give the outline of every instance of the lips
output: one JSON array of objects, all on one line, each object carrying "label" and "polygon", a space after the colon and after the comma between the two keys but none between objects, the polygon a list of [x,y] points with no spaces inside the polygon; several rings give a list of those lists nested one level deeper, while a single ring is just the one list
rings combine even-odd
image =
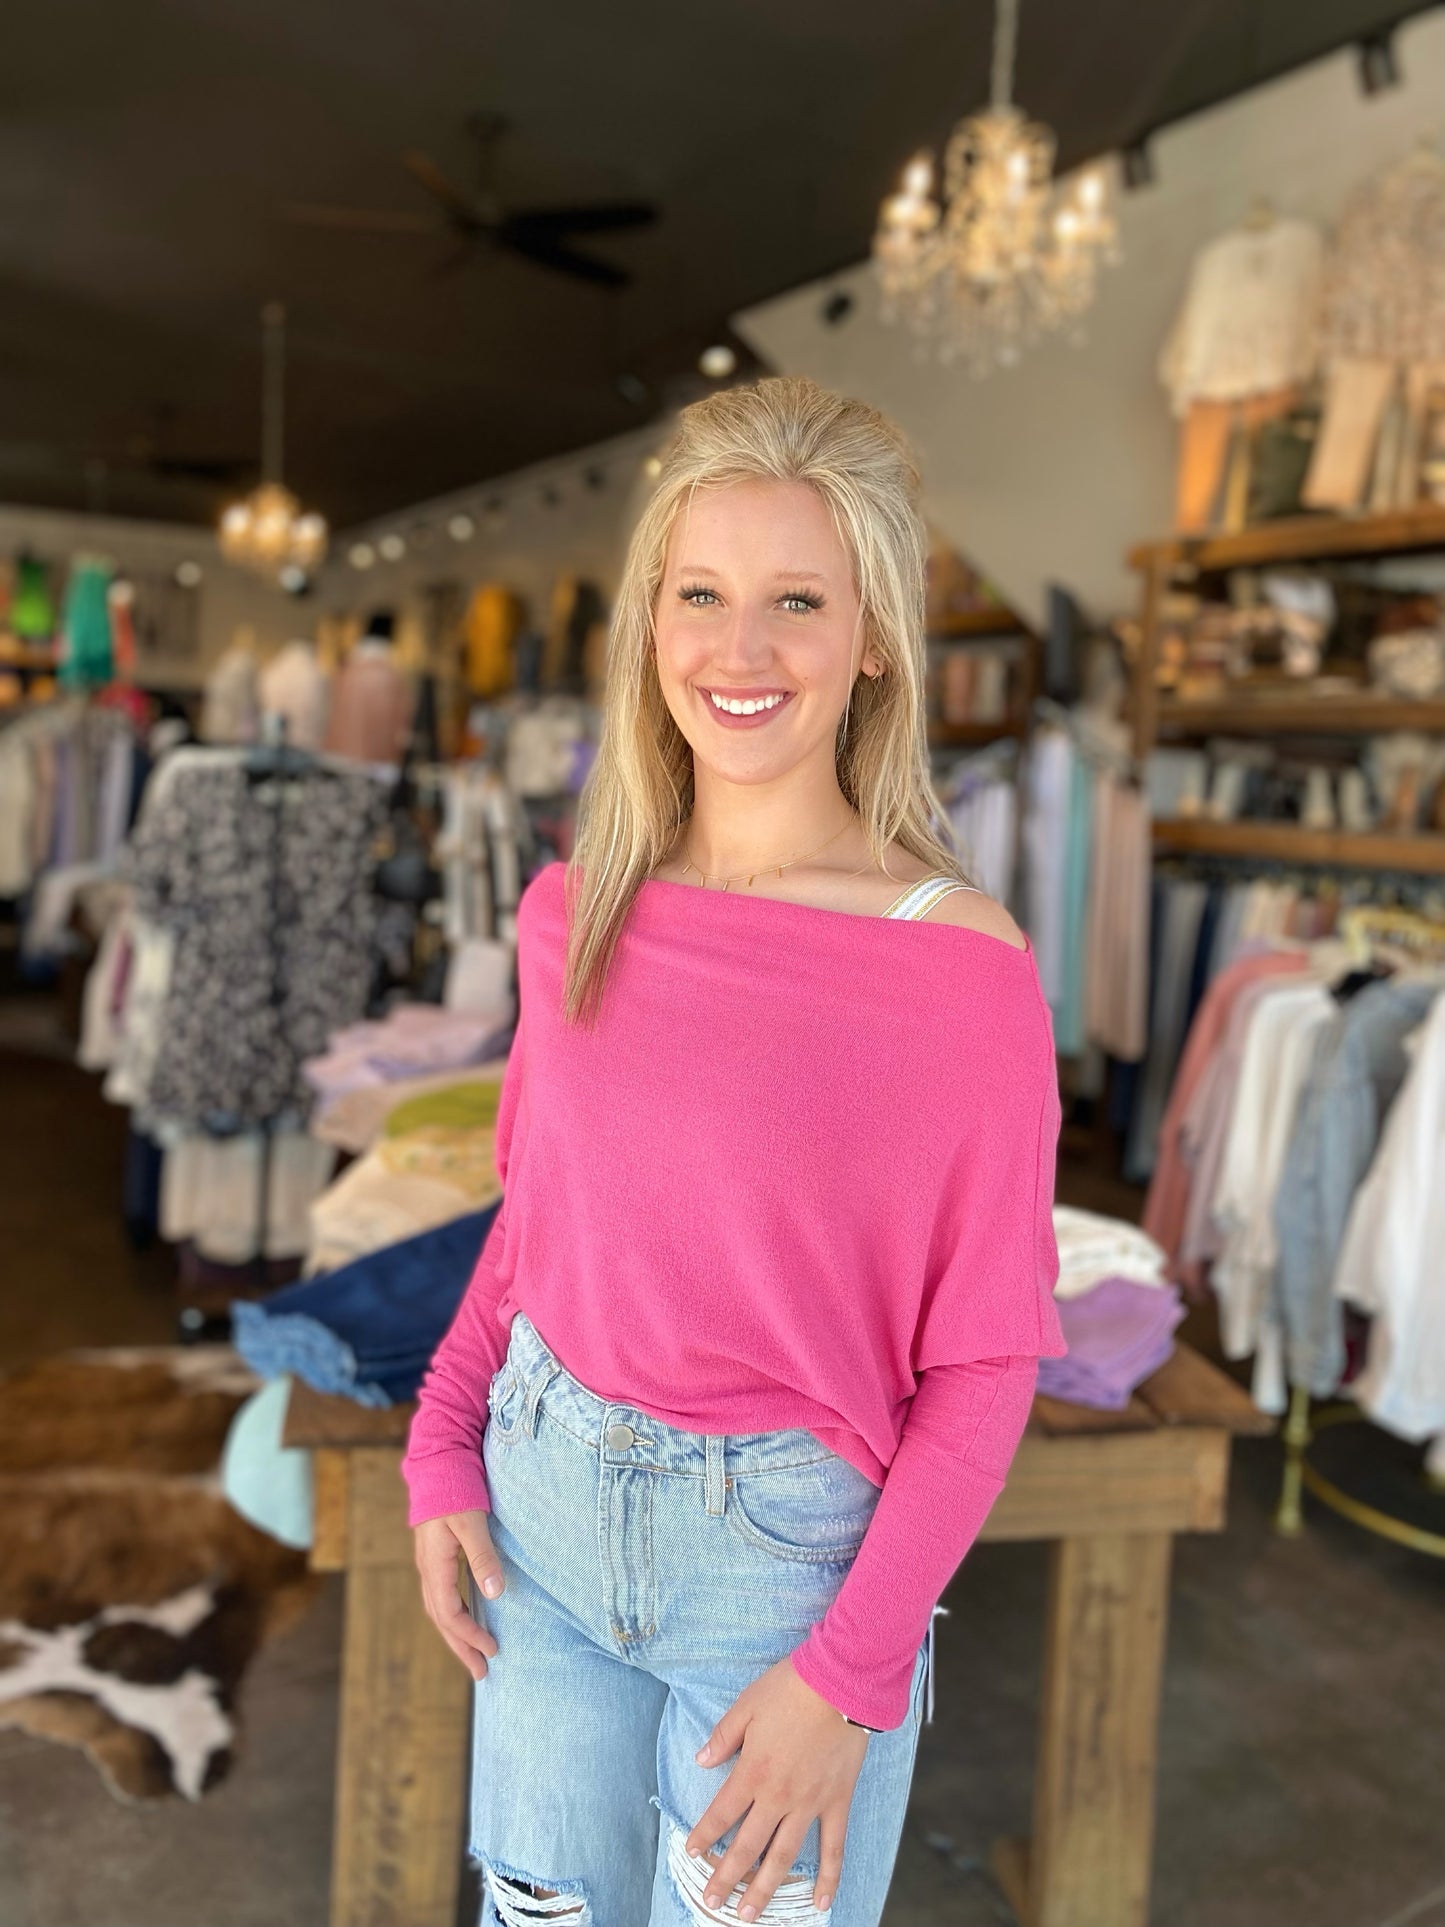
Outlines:
[{"label": "lips", "polygon": [[[743,728],[758,727],[781,714],[791,700],[793,692],[775,689],[723,689],[711,690],[704,688],[700,691],[704,707],[720,725],[727,728]],[[752,702],[762,705],[751,710],[735,712],[721,707],[714,699],[715,695],[731,702],[742,703]]]}]

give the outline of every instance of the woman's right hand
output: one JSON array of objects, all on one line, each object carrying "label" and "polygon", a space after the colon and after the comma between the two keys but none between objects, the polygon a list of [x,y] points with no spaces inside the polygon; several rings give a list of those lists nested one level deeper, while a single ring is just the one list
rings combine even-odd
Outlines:
[{"label": "woman's right hand", "polygon": [[483,1596],[499,1596],[505,1585],[501,1563],[491,1541],[484,1510],[474,1510],[426,1520],[414,1528],[415,1562],[420,1576],[424,1606],[428,1616],[475,1681],[486,1677],[487,1659],[498,1652],[498,1641],[469,1611],[458,1589],[457,1554],[463,1554]]}]

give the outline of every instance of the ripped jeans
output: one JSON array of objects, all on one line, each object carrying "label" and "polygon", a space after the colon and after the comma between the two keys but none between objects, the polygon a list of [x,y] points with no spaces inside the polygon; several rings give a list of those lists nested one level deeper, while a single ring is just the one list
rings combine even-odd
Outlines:
[{"label": "ripped jeans", "polygon": [[[739,1756],[705,1769],[693,1756],[740,1691],[800,1643],[836,1595],[871,1518],[880,1488],[804,1428],[712,1437],[675,1429],[628,1405],[606,1402],[565,1371],[522,1312],[512,1322],[507,1356],[491,1382],[483,1454],[492,1505],[488,1523],[507,1581],[500,1599],[485,1601],[469,1579],[470,1608],[493,1631],[500,1648],[474,1689],[469,1857],[483,1875],[482,1927],[693,1927],[697,1921],[735,1922],[741,1886],[714,1912],[701,1899],[710,1863],[686,1853],[684,1842]],[[841,1881],[826,1915],[811,1903],[820,1845],[816,1819],[756,1926],[878,1927],[901,1836],[923,1714],[930,1641],[917,1653],[909,1715],[899,1728],[870,1736],[849,1813]],[[730,1843],[737,1823],[711,1846]]]}]

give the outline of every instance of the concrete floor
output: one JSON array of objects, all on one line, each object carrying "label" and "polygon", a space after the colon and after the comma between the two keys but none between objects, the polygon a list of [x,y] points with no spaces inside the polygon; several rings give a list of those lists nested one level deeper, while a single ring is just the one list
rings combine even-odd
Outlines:
[{"label": "concrete floor", "polygon": [[[1286,1543],[1270,1527],[1279,1447],[1266,1439],[1237,1448],[1228,1533],[1178,1542],[1161,1735],[1153,1927],[1445,1927],[1445,1566],[1377,1541],[1313,1507],[1304,1537]],[[337,1580],[299,1626],[261,1655],[243,1686],[244,1754],[229,1782],[199,1805],[130,1809],[116,1803],[78,1753],[0,1732],[0,1927],[325,1927],[341,1600]],[[165,1342],[175,1334],[164,1253],[131,1253],[117,1211],[123,1117],[98,1100],[96,1081],[63,1062],[44,1006],[0,1011],[0,1238],[7,1288],[0,1296],[0,1368],[76,1343]],[[939,1623],[936,1719],[922,1737],[913,1803],[887,1914],[888,1927],[999,1927],[1011,1918],[985,1867],[993,1836],[1027,1829],[1045,1565],[1042,1547],[982,1546],[968,1560]],[[1387,1441],[1370,1445],[1381,1480],[1401,1476]],[[1087,1204],[1098,1192],[1074,1166],[1063,1188]],[[476,1921],[475,1901],[465,1897],[460,1927]]]}]

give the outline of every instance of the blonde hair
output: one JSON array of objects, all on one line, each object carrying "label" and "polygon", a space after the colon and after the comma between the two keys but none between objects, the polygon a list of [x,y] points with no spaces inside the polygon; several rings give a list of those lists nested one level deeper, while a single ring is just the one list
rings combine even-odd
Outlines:
[{"label": "blonde hair", "polygon": [[968,880],[957,857],[932,827],[938,808],[929,770],[924,714],[926,533],[918,507],[919,475],[903,435],[878,410],[800,377],[776,377],[718,392],[683,409],[650,499],[631,537],[611,625],[599,746],[579,799],[577,835],[566,879],[569,930],[563,1002],[568,1021],[592,1021],[600,1002],[613,949],[636,891],[668,853],[693,803],[692,751],[665,702],[654,654],[656,604],[673,523],[692,491],[757,480],[802,482],[819,492],[851,560],[864,633],[883,662],[881,674],[856,676],[840,725],[836,750],[838,787],[859,815],[874,862],[886,871],[884,852],[895,841],[937,870]]}]

